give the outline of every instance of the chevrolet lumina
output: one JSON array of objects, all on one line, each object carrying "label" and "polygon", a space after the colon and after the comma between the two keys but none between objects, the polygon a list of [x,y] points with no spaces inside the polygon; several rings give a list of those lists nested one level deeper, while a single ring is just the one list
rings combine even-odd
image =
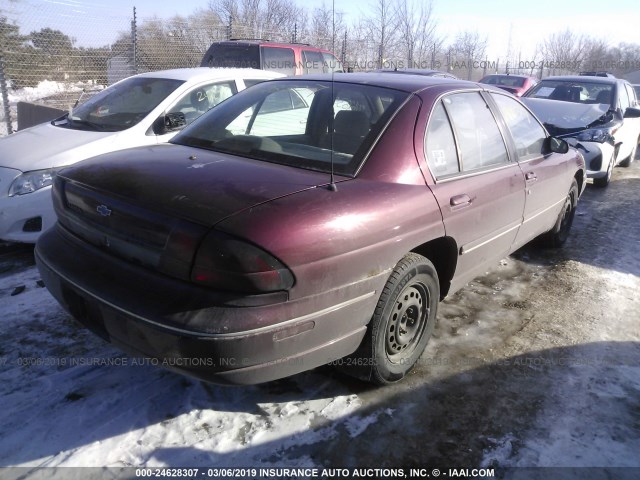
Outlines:
[{"label": "chevrolet lumina", "polygon": [[610,182],[615,165],[627,167],[635,158],[640,137],[640,113],[635,92],[627,81],[608,76],[581,76],[562,76],[546,78],[524,95],[523,101],[544,124],[550,133],[564,139],[581,152],[585,159],[588,178],[593,178],[593,185],[605,188]]},{"label": "chevrolet lumina", "polygon": [[152,145],[168,141],[183,127],[218,103],[248,86],[283,75],[275,73],[244,69],[186,68],[146,73],[127,78],[102,91],[59,119],[23,130],[0,140],[0,239],[7,241],[35,243],[40,234],[55,223],[55,215],[51,201],[51,185],[54,177],[61,168],[100,154],[137,146]]},{"label": "chevrolet lumina", "polygon": [[551,137],[527,108],[507,92],[475,83],[410,75],[383,75],[361,73],[311,76],[268,81],[246,90],[215,107],[166,144],[126,150],[93,158],[57,174],[52,194],[59,222],[40,237],[36,247],[37,262],[44,282],[56,299],[78,320],[105,339],[131,354],[158,359],[160,364],[208,381],[241,384],[269,381],[335,361],[351,368],[351,374],[381,384],[399,381],[421,356],[434,327],[439,300],[455,291],[509,253],[542,234],[548,244],[559,246],[566,240],[585,180],[583,157],[563,141]]}]

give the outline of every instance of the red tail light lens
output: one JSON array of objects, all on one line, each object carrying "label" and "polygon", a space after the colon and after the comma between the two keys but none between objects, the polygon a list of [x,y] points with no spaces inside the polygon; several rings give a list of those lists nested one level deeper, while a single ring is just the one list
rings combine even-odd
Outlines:
[{"label": "red tail light lens", "polygon": [[251,244],[220,232],[212,231],[207,236],[198,250],[191,276],[192,282],[209,286],[222,290],[252,293],[264,293],[291,289],[294,283],[294,278],[292,272],[278,260],[265,251]]}]

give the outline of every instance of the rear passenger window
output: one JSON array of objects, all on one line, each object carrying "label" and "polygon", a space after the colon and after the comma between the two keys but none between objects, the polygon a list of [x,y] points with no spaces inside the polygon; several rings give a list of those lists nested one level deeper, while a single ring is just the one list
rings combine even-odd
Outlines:
[{"label": "rear passenger window", "polygon": [[299,104],[300,100],[296,93],[286,89],[276,91],[276,92],[266,97],[260,109],[261,114],[271,113],[295,109],[300,107],[295,106]]},{"label": "rear passenger window", "polygon": [[304,69],[304,73],[325,73],[328,71],[325,67],[324,59],[321,52],[305,50],[303,50]]},{"label": "rear passenger window", "polygon": [[185,117],[186,123],[189,124],[219,103],[237,93],[237,89],[234,82],[219,82],[197,87],[184,94],[178,101],[169,111],[171,113],[180,112],[184,113]]},{"label": "rear passenger window", "polygon": [[546,138],[546,134],[543,128],[531,113],[514,99],[505,95],[491,93],[508,127],[515,142],[519,161],[527,160],[541,156],[544,142]]},{"label": "rear passenger window", "polygon": [[504,141],[493,116],[486,103],[478,92],[448,95],[442,101],[452,123],[460,154],[461,171],[466,172],[509,163]]},{"label": "rear passenger window", "polygon": [[450,124],[446,113],[440,101],[432,113],[429,122],[428,128],[425,139],[425,151],[427,159],[431,171],[438,179],[459,172],[458,158],[454,139]]},{"label": "rear passenger window", "polygon": [[261,47],[263,69],[280,73],[287,75],[295,75],[295,58],[293,49],[288,48],[270,47]]},{"label": "rear passenger window", "polygon": [[322,56],[324,61],[325,70],[329,72],[343,72],[342,64],[333,55],[328,53],[322,52]]}]

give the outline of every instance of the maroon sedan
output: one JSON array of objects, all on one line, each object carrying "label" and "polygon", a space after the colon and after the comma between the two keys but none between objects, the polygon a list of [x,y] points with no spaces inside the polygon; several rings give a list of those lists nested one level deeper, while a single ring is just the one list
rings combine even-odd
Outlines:
[{"label": "maroon sedan", "polygon": [[533,77],[523,75],[501,74],[491,74],[493,75],[488,75],[482,78],[479,82],[484,84],[493,85],[511,93],[520,98],[525,92],[538,83],[537,79]]},{"label": "maroon sedan", "polygon": [[268,381],[332,362],[348,367],[354,375],[382,384],[400,380],[420,358],[433,329],[439,302],[518,247],[541,235],[552,246],[565,242],[585,180],[583,158],[563,141],[549,136],[531,112],[507,92],[464,81],[406,75],[340,74],[263,82],[223,102],[179,134],[170,144],[132,149],[97,157],[62,171],[54,181],[53,198],[59,222],[39,239],[35,255],[47,288],[72,315],[97,334],[130,353],[155,358],[160,365],[213,382],[239,384]]}]

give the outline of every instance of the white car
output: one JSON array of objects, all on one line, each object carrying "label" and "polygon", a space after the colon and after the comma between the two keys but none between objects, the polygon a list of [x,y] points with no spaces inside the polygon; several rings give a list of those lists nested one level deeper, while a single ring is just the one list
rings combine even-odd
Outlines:
[{"label": "white car", "polygon": [[56,172],[63,168],[93,156],[133,147],[167,142],[185,125],[190,123],[212,107],[241,90],[263,81],[284,76],[273,72],[251,69],[209,68],[204,67],[161,71],[141,74],[122,80],[92,97],[69,113],[53,121],[32,127],[0,139],[0,240],[34,243],[42,232],[56,223],[51,198],[51,184]]},{"label": "white car", "polygon": [[610,181],[613,169],[617,165],[627,167],[634,161],[640,140],[640,110],[634,89],[627,81],[610,77],[586,76],[560,76],[546,78],[526,93],[522,100],[544,124],[552,135],[562,137],[572,146],[580,151],[585,158],[588,178],[592,178],[595,186],[606,187]]}]

